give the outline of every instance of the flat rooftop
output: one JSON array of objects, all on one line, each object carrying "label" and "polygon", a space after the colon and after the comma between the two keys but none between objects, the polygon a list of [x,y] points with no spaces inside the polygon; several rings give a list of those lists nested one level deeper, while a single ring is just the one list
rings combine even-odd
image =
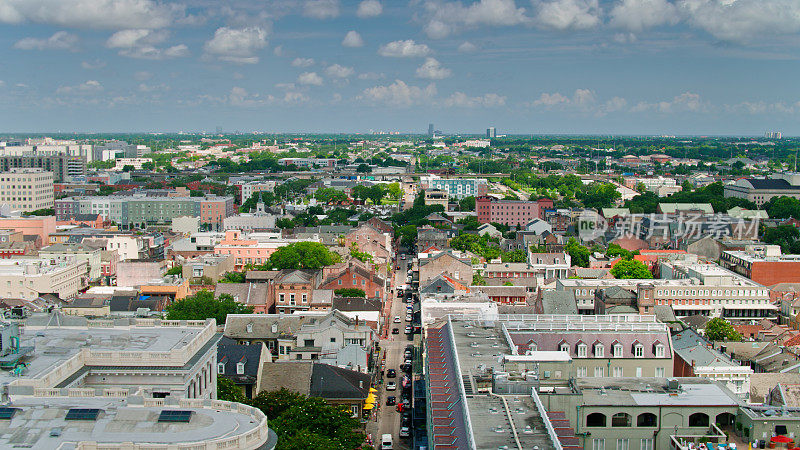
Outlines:
[{"label": "flat rooftop", "polygon": [[21,360],[28,364],[21,377],[14,376],[10,371],[0,370],[0,385],[24,378],[35,379],[43,376],[86,348],[94,352],[168,352],[184,348],[204,331],[203,327],[140,326],[128,325],[128,319],[118,321],[126,324],[112,327],[105,327],[80,325],[81,322],[89,323],[81,318],[64,318],[68,321],[61,327],[55,320],[48,326],[48,315],[34,315],[24,326],[20,326],[20,348],[31,346],[35,348]]},{"label": "flat rooftop", "polygon": [[476,395],[466,399],[471,421],[475,446],[479,449],[495,449],[504,447],[517,448],[511,426],[512,421],[515,428],[522,447],[528,449],[537,446],[541,449],[553,448],[553,446],[534,403],[530,397],[520,396],[505,396],[508,407],[508,414],[502,398],[486,395]]},{"label": "flat rooftop", "polygon": [[[16,409],[10,420],[0,420],[0,447],[6,448],[19,447],[38,449],[75,449],[78,442],[86,441],[102,444],[116,444],[125,442],[163,444],[198,443],[244,435],[257,430],[261,427],[266,428],[266,423],[250,407],[248,413],[212,405],[210,400],[205,408],[203,403],[159,406],[144,406],[143,399],[134,397],[120,399],[99,397],[89,398],[49,397],[45,398],[27,398],[16,401],[8,406]],[[161,410],[173,410],[192,411],[188,423],[174,422],[158,422]],[[70,408],[100,409],[96,420],[64,420]],[[264,448],[272,448],[277,440],[273,433],[263,440],[271,439],[272,444]],[[51,431],[60,428],[60,436],[51,437]]]},{"label": "flat rooftop", "polygon": [[621,406],[697,406],[701,407],[716,406],[738,406],[741,402],[732,392],[711,380],[703,378],[674,378],[678,381],[679,389],[675,390],[667,389],[668,378],[583,378],[576,380],[576,388],[582,394],[584,405],[602,406],[606,405]]}]

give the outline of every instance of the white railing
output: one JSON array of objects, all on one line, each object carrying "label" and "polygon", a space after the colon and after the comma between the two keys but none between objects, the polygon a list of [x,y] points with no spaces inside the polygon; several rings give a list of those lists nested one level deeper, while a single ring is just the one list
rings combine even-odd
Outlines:
[{"label": "white railing", "polygon": [[549,418],[543,404],[536,391],[536,387],[531,387],[531,396],[541,417],[548,435],[554,446],[555,450],[563,450],[561,443]]}]

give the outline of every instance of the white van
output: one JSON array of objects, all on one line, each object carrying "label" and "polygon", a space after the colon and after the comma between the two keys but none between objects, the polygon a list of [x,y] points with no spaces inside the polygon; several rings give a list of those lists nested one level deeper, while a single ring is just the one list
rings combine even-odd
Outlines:
[{"label": "white van", "polygon": [[383,450],[392,450],[393,448],[393,439],[391,434],[383,434],[381,440],[381,445],[380,449]]}]

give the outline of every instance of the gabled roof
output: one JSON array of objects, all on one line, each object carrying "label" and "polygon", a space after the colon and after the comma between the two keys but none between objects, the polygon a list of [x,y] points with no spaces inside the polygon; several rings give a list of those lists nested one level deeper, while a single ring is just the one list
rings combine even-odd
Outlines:
[{"label": "gabled roof", "polygon": [[[240,345],[232,339],[223,336],[219,342],[217,348],[217,356],[218,364],[224,364],[224,376],[235,379],[237,378],[242,379],[248,377],[255,379],[258,375],[261,368],[261,362],[262,344],[259,342],[254,342],[249,345]],[[244,362],[244,374],[237,374],[237,363]]]},{"label": "gabled roof", "polygon": [[371,379],[370,375],[359,372],[341,368],[326,364],[318,363],[313,366],[312,370],[310,388],[310,395],[327,399],[365,399],[369,393]]}]

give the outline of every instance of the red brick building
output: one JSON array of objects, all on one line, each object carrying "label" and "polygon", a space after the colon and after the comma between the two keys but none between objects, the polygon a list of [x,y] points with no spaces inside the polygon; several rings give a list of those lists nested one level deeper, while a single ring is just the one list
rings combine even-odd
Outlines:
[{"label": "red brick building", "polygon": [[541,199],[537,201],[500,200],[489,196],[483,196],[476,199],[476,210],[479,223],[498,223],[513,226],[524,226],[534,219],[543,218],[543,211],[548,208],[552,208],[552,200],[546,199]]},{"label": "red brick building", "polygon": [[779,283],[793,283],[800,282],[800,256],[796,255],[762,256],[750,251],[723,251],[720,257],[720,265],[725,268],[737,273],[765,286],[770,286]]}]

